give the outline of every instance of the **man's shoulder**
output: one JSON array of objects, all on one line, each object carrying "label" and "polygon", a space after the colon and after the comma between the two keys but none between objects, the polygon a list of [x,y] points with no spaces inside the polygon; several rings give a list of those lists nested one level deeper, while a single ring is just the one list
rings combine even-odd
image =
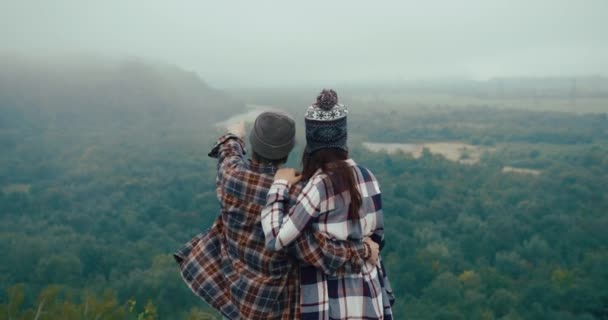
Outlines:
[{"label": "man's shoulder", "polygon": [[220,171],[220,173],[227,176],[231,176],[238,177],[240,182],[244,185],[261,186],[259,185],[270,187],[274,179],[272,172],[267,172],[259,168],[248,159],[235,170],[226,170]]},{"label": "man's shoulder", "polygon": [[234,170],[228,170],[221,173],[221,178],[219,186],[224,194],[232,196],[242,202],[242,204],[254,203],[261,206],[265,205],[266,200],[266,196],[273,182],[273,177],[266,173],[253,170],[246,165]]}]

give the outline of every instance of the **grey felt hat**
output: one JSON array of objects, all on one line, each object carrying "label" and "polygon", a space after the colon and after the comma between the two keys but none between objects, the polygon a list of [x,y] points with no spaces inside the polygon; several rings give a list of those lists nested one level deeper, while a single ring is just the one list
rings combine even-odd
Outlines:
[{"label": "grey felt hat", "polygon": [[249,138],[253,151],[264,158],[271,160],[278,160],[287,157],[292,150],[295,144],[295,123],[292,117],[286,113],[278,111],[268,111],[260,114],[256,119],[250,133]]}]

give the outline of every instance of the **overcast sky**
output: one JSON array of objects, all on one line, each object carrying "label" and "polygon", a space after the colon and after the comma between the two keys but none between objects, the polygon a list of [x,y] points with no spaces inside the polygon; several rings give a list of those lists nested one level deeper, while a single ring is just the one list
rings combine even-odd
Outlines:
[{"label": "overcast sky", "polygon": [[456,77],[480,79],[502,76],[565,76],[589,74],[608,75],[608,0],[418,0],[365,1],[345,0],[268,1],[260,0],[235,1],[75,0],[0,0],[0,52],[21,53],[42,57],[81,53],[115,57],[132,56],[171,63],[196,72],[209,83],[221,87],[257,85],[291,85],[349,81],[362,81]]}]

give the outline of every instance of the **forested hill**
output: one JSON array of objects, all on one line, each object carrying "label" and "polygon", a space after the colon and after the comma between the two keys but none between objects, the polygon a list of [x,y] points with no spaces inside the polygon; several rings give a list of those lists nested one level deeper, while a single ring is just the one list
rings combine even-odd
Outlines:
[{"label": "forested hill", "polygon": [[46,61],[0,56],[0,106],[2,114],[0,126],[5,129],[21,125],[59,127],[114,127],[139,125],[170,126],[177,123],[181,126],[192,126],[207,125],[243,109],[244,105],[221,92],[210,87],[196,74],[169,65],[157,64],[135,59],[117,61],[85,59],[81,58],[75,61]]},{"label": "forested hill", "polygon": [[[180,279],[170,254],[189,238],[206,228],[218,211],[214,190],[214,163],[205,156],[218,131],[215,122],[246,109],[244,104],[209,86],[195,74],[175,67],[136,60],[106,61],[47,62],[12,58],[0,59],[0,248],[3,252],[0,267],[0,318],[21,313],[23,318],[34,318],[28,311],[44,298],[48,314],[62,315],[52,319],[67,319],[66,314],[48,308],[65,309],[64,301],[88,307],[91,315],[105,314],[107,319],[121,319],[129,314],[126,304],[131,298],[138,303],[133,313],[142,313],[145,304],[151,300],[160,313],[182,319],[192,306],[205,308],[189,291]],[[5,310],[9,300],[13,310]],[[81,313],[73,319],[85,319]]]},{"label": "forested hill", "polygon": [[[208,228],[219,211],[214,188],[216,164],[206,155],[219,132],[214,123],[246,110],[244,102],[286,108],[300,116],[316,92],[239,92],[240,102],[208,86],[194,74],[173,67],[134,60],[119,62],[95,61],[52,64],[14,59],[0,59],[0,294],[0,319],[33,319],[40,309],[44,319],[212,319],[218,316],[188,290],[180,278],[171,253],[196,234]],[[397,96],[391,101],[364,98],[366,91],[340,97],[349,107],[349,146],[354,159],[374,171],[382,189],[387,241],[382,254],[397,297],[395,319],[521,319],[572,320],[608,319],[608,113],[534,111],[475,105],[454,107],[449,99],[437,107]],[[592,96],[594,107],[607,103],[602,96]],[[300,144],[289,163],[297,166]],[[568,99],[558,102],[569,108],[574,102]],[[587,100],[576,100],[576,108],[582,108]]]}]

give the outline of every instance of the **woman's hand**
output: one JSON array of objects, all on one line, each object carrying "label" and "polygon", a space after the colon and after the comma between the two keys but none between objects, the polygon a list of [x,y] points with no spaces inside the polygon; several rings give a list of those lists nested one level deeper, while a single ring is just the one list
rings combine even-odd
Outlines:
[{"label": "woman's hand", "polygon": [[274,177],[275,180],[287,180],[290,185],[292,185],[300,181],[302,177],[295,169],[291,168],[284,168],[277,170],[277,171]]}]

